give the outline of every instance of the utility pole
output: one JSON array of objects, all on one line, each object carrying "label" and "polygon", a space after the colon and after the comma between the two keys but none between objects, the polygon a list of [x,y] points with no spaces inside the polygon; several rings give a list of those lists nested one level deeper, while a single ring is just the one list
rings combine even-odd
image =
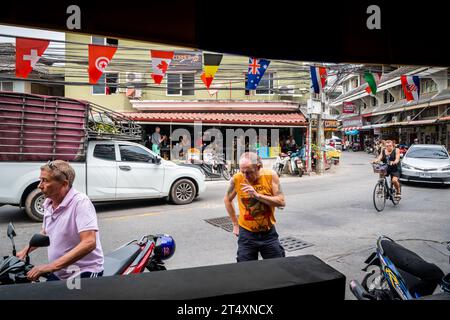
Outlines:
[{"label": "utility pole", "polygon": [[316,143],[319,149],[319,152],[317,162],[317,166],[316,170],[318,174],[323,174],[325,171],[325,167],[323,150],[324,146],[324,134],[323,117],[323,113],[325,102],[325,96],[323,92],[320,95],[320,111],[317,117],[317,143]]}]

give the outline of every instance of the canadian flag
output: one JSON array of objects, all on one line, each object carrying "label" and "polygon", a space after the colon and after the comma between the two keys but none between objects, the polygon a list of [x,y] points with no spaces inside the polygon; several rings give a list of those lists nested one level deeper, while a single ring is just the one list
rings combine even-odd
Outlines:
[{"label": "canadian flag", "polygon": [[89,66],[88,70],[89,76],[89,84],[96,84],[102,75],[109,63],[112,59],[118,47],[111,46],[95,45],[90,44],[88,49],[89,53]]},{"label": "canadian flag", "polygon": [[167,51],[151,50],[152,66],[153,72],[151,76],[156,84],[160,84],[174,56],[174,52]]},{"label": "canadian flag", "polygon": [[27,78],[29,74],[33,69],[49,45],[50,41],[48,40],[33,39],[27,38],[16,38],[16,77]]}]

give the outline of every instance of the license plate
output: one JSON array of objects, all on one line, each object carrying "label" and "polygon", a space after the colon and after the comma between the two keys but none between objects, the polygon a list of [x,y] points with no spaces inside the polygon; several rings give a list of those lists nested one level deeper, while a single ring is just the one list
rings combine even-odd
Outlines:
[{"label": "license plate", "polygon": [[427,173],[421,173],[418,175],[422,178],[431,178],[431,174]]}]

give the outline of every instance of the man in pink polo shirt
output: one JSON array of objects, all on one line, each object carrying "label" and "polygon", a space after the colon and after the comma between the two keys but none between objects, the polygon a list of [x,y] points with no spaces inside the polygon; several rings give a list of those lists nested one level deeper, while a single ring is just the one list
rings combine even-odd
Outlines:
[{"label": "man in pink polo shirt", "polygon": [[[60,160],[55,160],[41,167],[40,182],[39,187],[46,198],[43,204],[44,210],[43,227],[41,233],[50,237],[50,244],[48,251],[49,264],[36,266],[26,274],[30,280],[36,280],[42,275],[50,273],[48,280],[57,280],[66,279],[75,275],[70,270],[79,270],[78,275],[82,278],[102,276],[104,258],[99,236],[96,212],[92,203],[86,195],[79,192],[72,187],[75,177],[75,172],[68,162]],[[16,255],[23,259],[28,248],[26,247]],[[30,252],[36,249],[30,247]]]}]

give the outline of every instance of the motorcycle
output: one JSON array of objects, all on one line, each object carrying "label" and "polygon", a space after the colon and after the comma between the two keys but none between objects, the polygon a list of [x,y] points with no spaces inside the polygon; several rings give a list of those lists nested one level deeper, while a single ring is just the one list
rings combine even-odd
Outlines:
[{"label": "motorcycle", "polygon": [[[443,292],[450,293],[450,273],[444,276],[443,271],[434,264],[427,262],[415,253],[407,249],[386,236],[382,236],[378,238],[376,251],[371,254],[365,262],[367,266],[361,270],[367,272],[361,283],[355,280],[350,281],[349,286],[352,293],[359,300],[408,300],[415,299],[433,294],[439,284]],[[370,272],[367,269],[373,265],[375,269]],[[446,248],[450,251],[450,245]]]},{"label": "motorcycle", "polygon": [[226,180],[230,180],[231,176],[230,172],[227,167],[225,162],[224,155],[219,155],[215,153],[212,153],[207,161],[202,161],[198,163],[194,162],[186,164],[179,164],[185,166],[193,166],[198,168],[206,177],[211,178],[218,178],[222,177]]},{"label": "motorcycle", "polygon": [[[127,243],[108,254],[104,256],[104,271],[103,276],[124,275],[134,274],[143,272],[147,269],[149,271],[159,271],[166,270],[163,260],[166,260],[173,256],[176,247],[174,239],[171,236],[163,234],[147,235],[141,237],[140,240],[133,240]],[[14,240],[16,233],[13,224],[9,223],[7,230],[7,235],[10,239],[12,243],[12,255],[0,258],[0,285],[26,283],[32,282],[27,277],[27,273],[34,267],[30,262],[29,252],[26,252],[25,261],[20,260],[16,255],[16,250]],[[50,241],[48,236],[40,234],[36,234],[29,240],[29,247],[46,247],[50,245]],[[49,274],[41,276],[45,279]]]},{"label": "motorcycle", "polygon": [[287,153],[281,153],[277,156],[276,161],[273,166],[273,170],[277,173],[278,176],[281,176],[286,167],[291,175],[299,175],[300,178],[306,170],[305,166],[299,155],[299,151],[295,152],[290,151]]}]

